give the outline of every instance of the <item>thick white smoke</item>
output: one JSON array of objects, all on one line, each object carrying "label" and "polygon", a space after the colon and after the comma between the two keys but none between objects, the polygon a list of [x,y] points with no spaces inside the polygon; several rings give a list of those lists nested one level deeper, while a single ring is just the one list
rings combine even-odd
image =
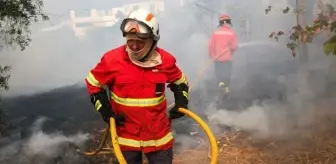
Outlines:
[{"label": "thick white smoke", "polygon": [[42,126],[46,119],[47,118],[39,118],[34,124],[31,130],[31,134],[28,138],[16,139],[11,139],[11,137],[5,138],[1,138],[5,145],[2,145],[0,149],[0,163],[12,164],[17,163],[27,164],[36,163],[56,163],[60,161],[64,161],[61,163],[67,163],[71,161],[79,161],[84,158],[79,154],[79,150],[85,146],[85,143],[88,139],[90,135],[86,134],[80,133],[68,136],[63,135],[61,132],[51,133],[46,133],[42,130]]}]

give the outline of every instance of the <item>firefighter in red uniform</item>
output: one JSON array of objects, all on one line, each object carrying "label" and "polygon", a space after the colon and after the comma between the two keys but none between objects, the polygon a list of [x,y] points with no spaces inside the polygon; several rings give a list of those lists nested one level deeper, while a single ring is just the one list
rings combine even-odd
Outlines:
[{"label": "firefighter in red uniform", "polygon": [[231,20],[229,16],[224,14],[220,16],[219,21],[219,26],[218,30],[214,32],[210,39],[209,46],[209,54],[211,58],[215,61],[214,66],[215,64],[215,69],[216,77],[218,81],[218,87],[219,87],[225,90],[225,92],[229,92],[229,87],[232,65],[232,56],[233,52],[237,49],[237,43],[236,34],[231,28]]},{"label": "firefighter in red uniform", "polygon": [[[173,55],[157,46],[160,37],[159,32],[159,26],[154,15],[143,9],[138,9],[130,14],[121,24],[121,30],[126,40],[126,44],[120,47],[111,50],[104,54],[100,61],[89,73],[86,79],[87,86],[92,102],[97,110],[101,114],[104,121],[108,122],[110,117],[115,118],[117,125],[118,140],[124,156],[128,164],[142,164],[142,152],[144,152],[150,164],[171,164],[173,157],[172,147],[174,139],[171,131],[170,120],[179,118],[185,115],[177,111],[178,107],[188,108],[188,83],[186,78],[177,65]],[[175,105],[169,112],[169,118],[166,113],[167,103],[165,95],[165,86],[167,82],[170,89],[174,94],[175,101]],[[112,92],[106,92],[105,87]]]},{"label": "firefighter in red uniform", "polygon": [[213,34],[210,39],[209,46],[209,53],[210,57],[214,60],[215,73],[220,90],[223,90],[225,92],[220,91],[219,95],[217,98],[217,109],[222,108],[223,100],[226,100],[229,89],[230,80],[232,67],[232,55],[237,48],[237,41],[236,34],[231,27],[231,18],[227,15],[224,14],[219,17],[219,28]]}]

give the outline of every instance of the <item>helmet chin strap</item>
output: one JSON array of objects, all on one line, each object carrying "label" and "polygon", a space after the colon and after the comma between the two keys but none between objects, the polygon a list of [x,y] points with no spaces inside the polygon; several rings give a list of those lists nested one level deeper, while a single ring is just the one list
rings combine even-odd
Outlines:
[{"label": "helmet chin strap", "polygon": [[157,42],[158,41],[154,40],[152,45],[151,46],[149,50],[145,56],[138,61],[143,62],[144,62],[149,58],[152,51],[157,43]]}]

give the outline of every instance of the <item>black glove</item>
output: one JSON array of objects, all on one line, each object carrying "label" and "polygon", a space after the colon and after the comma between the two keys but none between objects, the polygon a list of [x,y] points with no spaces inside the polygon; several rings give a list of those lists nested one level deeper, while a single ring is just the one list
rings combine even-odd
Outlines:
[{"label": "black glove", "polygon": [[178,111],[178,108],[183,108],[188,109],[188,95],[189,87],[186,83],[182,83],[178,85],[172,83],[168,85],[168,86],[173,93],[174,93],[175,103],[174,107],[169,111],[170,115],[170,119],[175,119],[183,117],[185,114],[182,113]]},{"label": "black glove", "polygon": [[104,121],[109,124],[111,116],[112,117],[115,119],[117,125],[122,126],[123,126],[125,121],[125,117],[122,115],[116,115],[112,110],[112,108],[109,99],[105,90],[103,90],[99,92],[91,95],[90,96],[92,104],[94,105],[97,111],[99,111]]}]

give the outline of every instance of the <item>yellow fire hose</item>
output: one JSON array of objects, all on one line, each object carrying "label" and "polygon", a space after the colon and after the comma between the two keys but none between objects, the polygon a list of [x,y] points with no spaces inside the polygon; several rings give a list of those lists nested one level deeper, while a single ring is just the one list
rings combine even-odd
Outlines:
[{"label": "yellow fire hose", "polygon": [[[84,152],[83,154],[87,156],[102,155],[115,153],[114,154],[120,164],[127,164],[126,161],[123,156],[118,142],[118,137],[116,133],[116,124],[114,119],[110,117],[110,126],[105,129],[105,132],[101,142],[99,145],[98,149],[92,152]],[[183,113],[196,121],[201,127],[205,132],[208,138],[210,143],[211,153],[211,160],[210,164],[217,164],[218,162],[218,148],[216,139],[213,133],[206,123],[198,116],[196,114],[189,110],[183,108],[179,108],[179,112]],[[200,72],[198,80],[195,84],[197,84],[199,80],[203,77],[205,73],[210,67],[213,63],[214,59],[210,59],[207,63],[203,70]],[[110,130],[111,137],[111,141],[113,148],[104,148],[105,143],[106,144],[108,133]],[[168,110],[174,106],[174,102],[168,106]],[[189,90],[191,90],[193,86],[191,86]],[[219,56],[215,58],[217,58],[221,56],[220,54]]]},{"label": "yellow fire hose", "polygon": [[[110,154],[114,153],[117,159],[120,164],[127,164],[126,161],[123,156],[118,142],[118,137],[116,131],[116,126],[114,118],[110,118],[110,128],[106,128],[105,131],[103,138],[97,150],[93,152],[85,152],[84,155],[89,156],[106,154]],[[205,132],[209,140],[211,149],[211,160],[210,164],[217,164],[218,162],[218,148],[216,139],[210,128],[208,126],[201,118],[191,111],[183,108],[179,108],[179,112],[183,113],[196,121],[201,127]],[[111,135],[111,140],[113,148],[114,149],[106,149],[104,150],[109,150],[111,152],[101,151],[105,149],[103,148],[106,143],[108,134],[109,130]]]},{"label": "yellow fire hose", "polygon": [[110,129],[111,137],[111,141],[113,148],[113,149],[115,156],[117,159],[119,163],[120,164],[127,164],[127,163],[121,151],[118,141],[118,137],[116,131],[116,124],[114,118],[110,118]]}]

